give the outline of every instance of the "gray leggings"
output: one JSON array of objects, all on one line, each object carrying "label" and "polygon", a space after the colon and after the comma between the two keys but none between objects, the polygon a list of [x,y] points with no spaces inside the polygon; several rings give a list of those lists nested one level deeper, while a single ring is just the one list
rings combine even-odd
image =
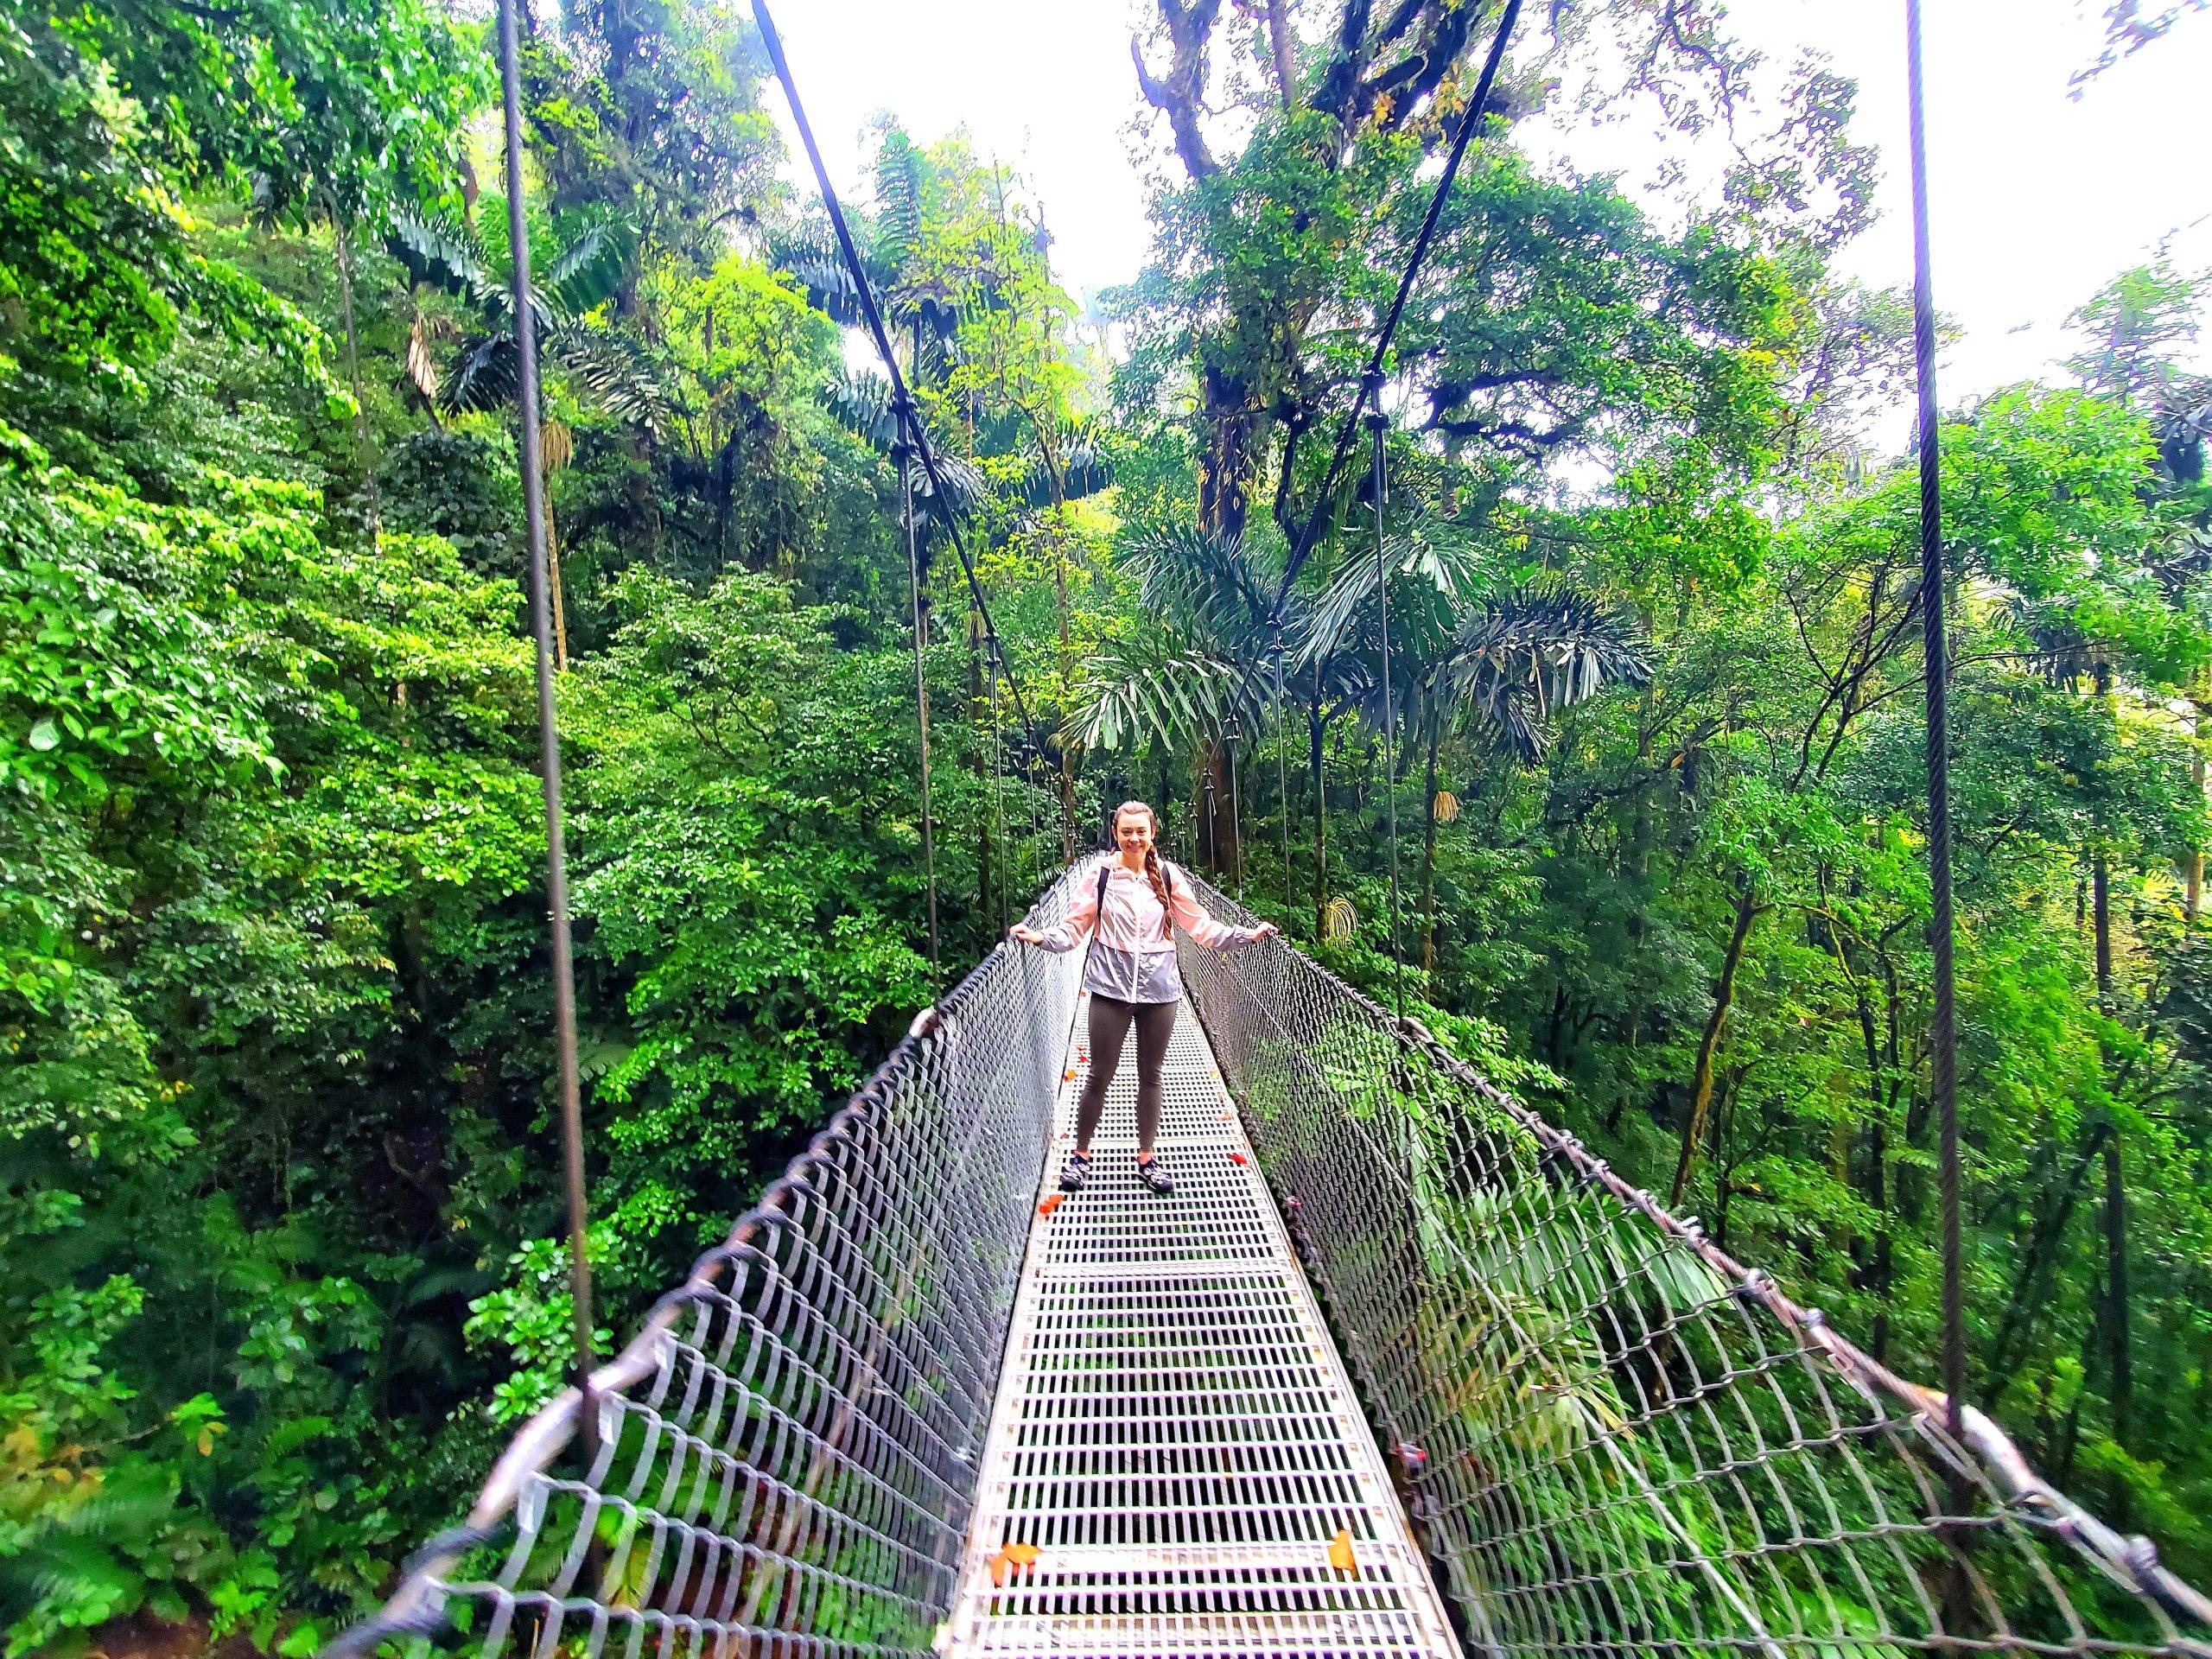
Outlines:
[{"label": "gray leggings", "polygon": [[1131,1024],[1136,1027],[1138,1070],[1135,1114],[1140,1151],[1153,1149],[1161,1114],[1161,1070],[1179,1005],[1176,1002],[1134,1004],[1092,993],[1089,1019],[1090,1070],[1078,1103],[1076,1140],[1077,1149],[1086,1151],[1103,1114],[1106,1093],[1116,1073]]}]

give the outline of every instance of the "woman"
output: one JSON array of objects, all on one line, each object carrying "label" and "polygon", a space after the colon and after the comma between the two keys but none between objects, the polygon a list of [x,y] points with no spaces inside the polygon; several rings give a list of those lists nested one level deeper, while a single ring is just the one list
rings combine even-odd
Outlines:
[{"label": "woman", "polygon": [[1136,1104],[1138,1177],[1156,1193],[1171,1193],[1174,1186],[1153,1149],[1160,1116],[1162,1067],[1182,993],[1173,931],[1178,923],[1199,944],[1221,949],[1238,948],[1279,933],[1270,922],[1249,929],[1219,922],[1198,903],[1189,879],[1158,856],[1156,817],[1148,804],[1131,800],[1116,810],[1113,823],[1119,856],[1109,861],[1102,879],[1087,878],[1065,919],[1046,931],[1016,925],[1011,938],[1059,954],[1073,950],[1095,931],[1097,935],[1086,964],[1084,986],[1092,993],[1089,1024],[1090,1068],[1078,1105],[1075,1147],[1064,1166],[1059,1185],[1068,1192],[1082,1188],[1090,1170],[1090,1146],[1130,1027],[1136,1027],[1139,1071]]}]

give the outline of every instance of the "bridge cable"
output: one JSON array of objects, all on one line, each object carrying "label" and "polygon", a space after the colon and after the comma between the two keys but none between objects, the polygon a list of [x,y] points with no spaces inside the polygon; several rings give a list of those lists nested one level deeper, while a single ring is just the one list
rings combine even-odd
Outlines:
[{"label": "bridge cable", "polygon": [[1287,910],[1294,908],[1291,904],[1291,857],[1288,815],[1287,767],[1287,731],[1283,671],[1283,645],[1280,620],[1274,623],[1272,651],[1276,715],[1279,783],[1279,817],[1282,849],[1282,877],[1284,901]]},{"label": "bridge cable", "polygon": [[1386,800],[1390,879],[1389,936],[1397,1016],[1404,1020],[1404,966],[1401,951],[1401,893],[1394,735],[1395,712],[1391,687],[1389,623],[1384,521],[1386,416],[1379,409],[1366,417],[1371,432],[1376,563],[1381,626],[1380,643],[1381,684],[1383,720],[1383,784]]},{"label": "bridge cable", "polygon": [[518,375],[520,475],[524,499],[540,745],[540,763],[547,844],[547,888],[573,1321],[574,1376],[580,1397],[577,1420],[587,1460],[598,1455],[597,1414],[592,1395],[593,1325],[572,946],[566,873],[559,733],[552,673],[554,653],[542,464],[537,346],[522,162],[523,143],[515,0],[498,0],[498,20]]},{"label": "bridge cable", "polygon": [[1002,726],[1001,690],[1002,658],[996,639],[986,635],[986,671],[988,677],[988,709],[991,740],[992,818],[997,840],[997,905],[993,933],[1004,934],[1009,924],[1008,900],[1010,849],[1004,798],[1006,748]]},{"label": "bridge cable", "polygon": [[1233,705],[1230,709],[1224,737],[1224,751],[1230,786],[1230,821],[1233,893],[1241,904],[1243,895],[1243,855],[1238,779],[1236,769],[1236,747],[1241,739],[1241,724]]},{"label": "bridge cable", "polygon": [[934,860],[929,702],[925,669],[925,615],[914,509],[911,456],[905,443],[893,448],[901,482],[903,523],[909,558],[913,658],[917,700],[921,810],[920,830],[925,870],[928,945],[932,998],[940,987],[942,977],[939,945],[938,883]]},{"label": "bridge cable", "polygon": [[[1443,172],[1437,181],[1421,226],[1363,372],[1354,401],[1339,424],[1329,465],[1265,613],[1264,626],[1280,631],[1283,606],[1331,512],[1363,411],[1374,401],[1377,416],[1385,362],[1407,301],[1421,269],[1471,138],[1480,125],[1521,10],[1522,0],[1506,0],[1478,84],[1459,124]],[[1228,703],[1232,711],[1244,694],[1255,664],[1249,659],[1240,672]]]},{"label": "bridge cable", "polygon": [[[764,0],[753,0],[752,8],[772,65],[784,90],[833,228],[843,263],[855,284],[864,320],[892,385],[893,404],[904,432],[921,461],[937,503],[944,509],[942,522],[956,551],[969,594],[988,632],[995,639],[997,631],[967,544],[959,529],[944,476],[920,416],[919,408],[902,373],[839,198],[830,181],[778,31]],[[1040,735],[1008,660],[1007,687],[1031,744],[1041,756],[1052,753]]]},{"label": "bridge cable", "polygon": [[1948,701],[1949,667],[1946,627],[1941,489],[1941,435],[1936,384],[1936,317],[1930,251],[1921,0],[1907,0],[1906,17],[1915,265],[1914,330],[1919,429],[1921,581],[1926,711],[1926,766],[1932,910],[1929,929],[1933,992],[1930,1039],[1931,1085],[1939,1116],[1944,1384],[1948,1433],[1958,1443],[1963,1434],[1966,1376],[1961,1211],[1961,1174],[1956,1103],[1956,1056],[1950,821],[1948,766]]},{"label": "bridge cable", "polygon": [[1522,0],[1507,0],[1483,70],[1460,123],[1420,231],[1361,378],[1355,401],[1340,423],[1328,468],[1300,536],[1292,550],[1267,613],[1268,623],[1279,626],[1283,603],[1314,545],[1332,505],[1363,410],[1378,395],[1384,380],[1383,366],[1407,301],[1421,269],[1470,140],[1480,125],[1521,10]]}]

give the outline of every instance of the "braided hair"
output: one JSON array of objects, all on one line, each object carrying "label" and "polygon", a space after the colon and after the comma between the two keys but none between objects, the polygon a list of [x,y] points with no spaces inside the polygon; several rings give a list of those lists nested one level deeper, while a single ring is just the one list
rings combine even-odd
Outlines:
[{"label": "braided hair", "polygon": [[1142,812],[1152,825],[1155,842],[1146,850],[1143,870],[1163,911],[1163,937],[1172,937],[1173,925],[1171,898],[1163,868],[1157,849],[1158,816],[1148,804],[1131,799],[1116,809],[1113,820],[1118,845],[1118,827],[1121,817],[1126,813]]}]

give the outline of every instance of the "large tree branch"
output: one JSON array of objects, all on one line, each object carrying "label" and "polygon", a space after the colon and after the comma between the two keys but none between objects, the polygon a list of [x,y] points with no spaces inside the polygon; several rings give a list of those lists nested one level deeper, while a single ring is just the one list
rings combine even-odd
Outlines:
[{"label": "large tree branch", "polygon": [[1354,99],[1366,61],[1368,23],[1370,13],[1370,0],[1346,0],[1331,59],[1313,100],[1313,106],[1349,124]]},{"label": "large tree branch", "polygon": [[1473,440],[1514,450],[1532,460],[1541,460],[1552,450],[1579,440],[1589,426],[1588,418],[1579,416],[1543,429],[1519,421],[1479,417],[1461,420],[1431,420],[1425,429],[1439,431],[1462,441]]},{"label": "large tree branch", "polygon": [[1298,78],[1294,42],[1288,16],[1289,0],[1234,0],[1241,14],[1260,13],[1264,18],[1281,105],[1286,113],[1294,112],[1298,101]]},{"label": "large tree branch", "polygon": [[1476,7],[1464,6],[1445,10],[1436,18],[1421,48],[1410,52],[1387,69],[1380,70],[1360,91],[1361,112],[1376,108],[1385,98],[1389,100],[1388,111],[1379,124],[1393,130],[1401,126],[1435,92],[1466,48],[1477,15]]},{"label": "large tree branch", "polygon": [[1386,130],[1402,128],[1439,90],[1464,53],[1484,6],[1447,0],[1402,0],[1370,31],[1370,0],[1347,0],[1331,58],[1313,99],[1314,106],[1333,115],[1347,131],[1381,111],[1376,124]]},{"label": "large tree branch", "polygon": [[1218,170],[1200,127],[1207,73],[1207,49],[1223,0],[1157,0],[1171,48],[1169,68],[1164,77],[1154,77],[1145,62],[1141,42],[1133,40],[1131,50],[1140,86],[1147,103],[1167,117],[1179,156],[1193,180],[1207,177]]},{"label": "large tree branch", "polygon": [[1529,367],[1488,372],[1436,382],[1427,389],[1431,428],[1443,425],[1447,411],[1462,404],[1478,394],[1518,386],[1554,386],[1563,384],[1564,376],[1554,368]]}]

